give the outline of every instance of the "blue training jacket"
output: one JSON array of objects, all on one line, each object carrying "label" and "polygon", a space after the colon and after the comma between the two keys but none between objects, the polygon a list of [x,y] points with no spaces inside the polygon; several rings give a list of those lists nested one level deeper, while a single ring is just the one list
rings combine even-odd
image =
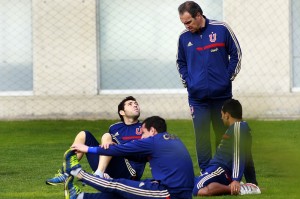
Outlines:
[{"label": "blue training jacket", "polygon": [[216,153],[209,163],[209,165],[215,165],[220,166],[225,169],[229,174],[232,180],[241,181],[245,169],[246,153],[247,142],[249,141],[250,133],[250,129],[246,121],[236,122],[228,128],[222,139],[220,144],[217,149]]},{"label": "blue training jacket", "polygon": [[193,33],[188,30],[183,31],[180,36],[178,42],[177,66],[182,82],[187,89],[190,98],[195,99],[219,99],[232,97],[232,81],[238,73],[240,71],[242,54],[238,41],[233,32],[227,24],[219,21],[211,20],[205,18],[205,27],[201,29],[199,33]]},{"label": "blue training jacket", "polygon": [[194,184],[194,174],[192,160],[187,149],[180,139],[176,137],[165,132],[166,133],[159,133],[153,136],[144,139],[136,140],[131,141],[121,145],[112,145],[106,150],[100,147],[89,147],[88,153],[95,153],[100,155],[119,156],[136,156],[144,160],[149,161],[153,178],[158,181],[168,189],[169,193],[174,194],[185,192],[189,193],[190,197],[192,195],[192,191]]}]

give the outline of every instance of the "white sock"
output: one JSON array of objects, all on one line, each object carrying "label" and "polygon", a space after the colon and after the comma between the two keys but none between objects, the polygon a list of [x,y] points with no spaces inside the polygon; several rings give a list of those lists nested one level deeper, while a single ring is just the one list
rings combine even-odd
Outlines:
[{"label": "white sock", "polygon": [[78,168],[74,170],[71,170],[70,174],[74,176],[77,176],[78,174],[82,169],[80,168]]},{"label": "white sock", "polygon": [[83,199],[84,197],[84,192],[80,193],[77,197],[77,199]]},{"label": "white sock", "polygon": [[104,174],[104,173],[97,169],[94,173],[94,175],[98,175],[99,177],[103,178]]}]

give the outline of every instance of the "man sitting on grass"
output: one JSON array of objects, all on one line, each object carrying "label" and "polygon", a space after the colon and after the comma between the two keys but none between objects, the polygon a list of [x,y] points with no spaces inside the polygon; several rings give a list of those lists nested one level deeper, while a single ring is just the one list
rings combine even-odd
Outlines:
[{"label": "man sitting on grass", "polygon": [[[138,103],[134,97],[128,96],[119,103],[118,108],[118,112],[121,122],[118,122],[110,126],[109,131],[103,135],[101,140],[102,144],[109,144],[113,143],[118,144],[123,144],[132,140],[140,139],[142,134],[141,129],[141,124],[138,119],[140,115],[140,108]],[[94,176],[95,175],[102,177],[115,177],[139,180],[143,173],[146,164],[127,160],[122,157],[100,156],[96,154],[86,154],[86,156],[90,166],[94,172]],[[77,134],[73,143],[74,144],[84,144],[90,146],[99,146],[99,143],[95,137],[88,131],[82,131]],[[46,180],[46,184],[53,185],[64,184],[69,174],[64,173],[63,171],[59,170],[58,174],[54,177]],[[81,160],[85,153],[78,152],[77,155],[78,160]]]},{"label": "man sitting on grass", "polygon": [[251,139],[250,129],[248,125],[245,121],[242,121],[242,107],[238,100],[232,99],[228,99],[224,104],[221,111],[223,123],[229,127],[223,136],[220,144],[217,149],[215,156],[210,161],[208,166],[202,174],[195,181],[195,185],[193,191],[193,195],[198,196],[231,195],[260,194],[261,192],[258,186],[251,183],[241,184],[240,182],[243,176],[249,148],[249,142]]}]

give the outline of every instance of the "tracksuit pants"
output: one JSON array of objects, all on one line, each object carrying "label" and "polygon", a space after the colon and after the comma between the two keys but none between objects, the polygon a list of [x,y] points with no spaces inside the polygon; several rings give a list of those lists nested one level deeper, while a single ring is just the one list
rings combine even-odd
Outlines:
[{"label": "tracksuit pants", "polygon": [[[117,199],[115,198],[140,199],[171,199],[170,194],[166,188],[157,182],[149,180],[140,181],[136,181],[125,179],[109,179],[99,178],[82,170],[78,173],[82,176],[82,181],[88,185],[102,192],[103,193],[96,193],[90,194],[84,193],[84,199],[95,199],[112,198]],[[100,195],[104,193],[104,197]]]},{"label": "tracksuit pants", "polygon": [[216,148],[218,146],[222,138],[222,135],[225,133],[226,129],[221,118],[221,109],[224,103],[228,98],[224,99],[220,99],[214,100],[212,99],[202,100],[189,99],[189,104],[191,112],[193,123],[194,130],[196,141],[196,148],[198,164],[201,170],[204,171],[206,168],[209,162],[212,157],[212,148],[210,130],[211,123],[214,131],[215,137],[214,143]]}]

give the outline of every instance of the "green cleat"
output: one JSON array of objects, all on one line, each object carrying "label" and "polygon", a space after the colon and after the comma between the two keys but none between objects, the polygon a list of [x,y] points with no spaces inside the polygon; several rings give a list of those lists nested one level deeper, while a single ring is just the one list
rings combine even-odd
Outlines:
[{"label": "green cleat", "polygon": [[80,165],[78,160],[77,157],[76,153],[73,150],[69,149],[65,152],[64,157],[64,173],[67,173],[69,175],[71,171],[77,169],[77,168],[81,168],[81,165]]},{"label": "green cleat", "polygon": [[73,176],[69,176],[66,181],[64,191],[65,189],[65,199],[77,199],[78,195],[82,192],[81,191],[77,186],[73,184],[73,180],[74,178]]}]

